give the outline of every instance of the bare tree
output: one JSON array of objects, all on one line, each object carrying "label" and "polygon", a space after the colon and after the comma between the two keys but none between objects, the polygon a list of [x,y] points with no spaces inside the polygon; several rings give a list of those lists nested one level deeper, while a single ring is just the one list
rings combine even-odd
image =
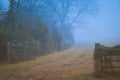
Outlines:
[{"label": "bare tree", "polygon": [[[72,26],[76,21],[79,17],[79,16],[84,14],[89,13],[89,10],[92,4],[91,3],[95,1],[93,0],[50,0],[52,1],[48,0],[41,0],[39,3],[41,4],[39,9],[37,9],[41,12],[42,18],[44,15],[44,18],[47,18],[45,19],[50,21],[47,21],[52,23],[56,22],[56,25],[54,25],[58,27],[58,30],[62,37],[64,41],[62,42],[66,41],[67,43],[71,43],[73,40],[71,30]],[[44,13],[42,16],[42,12]],[[45,17],[46,16],[48,17]]]},{"label": "bare tree", "polygon": [[[40,43],[41,41],[41,46],[45,52],[46,49],[50,50],[54,48],[56,48],[56,50],[61,50],[61,48],[63,45],[68,46],[72,44],[73,42],[73,37],[71,32],[72,30],[73,25],[79,17],[81,15],[88,13],[88,8],[90,8],[91,2],[95,0],[9,0],[10,6],[9,4],[9,9],[4,19],[3,18],[4,23],[2,22],[1,22],[4,27],[4,30],[1,29],[1,31],[2,35],[0,35],[1,37],[5,35],[5,40],[3,40],[0,42],[5,44],[3,45],[5,45],[7,41],[15,39],[18,40],[30,40],[34,39],[35,40],[39,40]],[[7,35],[6,33],[7,31]]]}]

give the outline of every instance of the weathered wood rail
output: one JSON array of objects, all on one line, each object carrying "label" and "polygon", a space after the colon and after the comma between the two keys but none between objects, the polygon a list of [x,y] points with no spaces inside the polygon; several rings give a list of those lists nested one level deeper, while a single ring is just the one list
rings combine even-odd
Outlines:
[{"label": "weathered wood rail", "polygon": [[94,62],[94,68],[95,74],[104,73],[120,73],[120,46],[108,47],[103,46],[105,45],[101,45],[98,43],[95,44],[94,56],[94,60],[95,64]]},{"label": "weathered wood rail", "polygon": [[7,60],[8,58],[7,62],[10,63],[15,63],[27,60],[35,59],[38,55],[39,57],[39,52],[40,46],[39,48],[39,43],[34,41],[10,41],[12,42],[8,42],[7,47],[7,53],[8,51],[7,56]]}]

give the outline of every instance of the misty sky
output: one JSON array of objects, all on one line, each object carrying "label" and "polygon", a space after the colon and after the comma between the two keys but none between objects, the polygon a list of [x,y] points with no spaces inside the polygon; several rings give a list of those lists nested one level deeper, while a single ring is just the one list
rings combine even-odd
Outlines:
[{"label": "misty sky", "polygon": [[[85,21],[87,22],[82,26],[84,27],[81,27],[81,23],[78,22],[76,26],[75,25],[74,34],[74,38],[76,42],[94,43],[95,42],[105,42],[103,43],[107,42],[110,43],[110,42],[112,43],[117,42],[115,43],[120,43],[120,0],[98,0],[98,10],[96,14],[95,12],[95,16],[91,16],[84,18],[84,22]],[[7,0],[2,0],[4,4],[5,3],[6,3]],[[6,6],[8,5],[6,4],[5,4]]]},{"label": "misty sky", "polygon": [[87,18],[88,20],[86,21],[89,21],[85,23],[88,23],[83,26],[85,27],[80,28],[79,25],[78,26],[79,28],[76,28],[74,31],[75,38],[76,42],[85,42],[90,43],[99,42],[104,43],[102,42],[107,43],[120,43],[120,0],[99,0],[98,5],[99,3],[98,8],[98,13],[97,11],[96,16],[92,16]]}]

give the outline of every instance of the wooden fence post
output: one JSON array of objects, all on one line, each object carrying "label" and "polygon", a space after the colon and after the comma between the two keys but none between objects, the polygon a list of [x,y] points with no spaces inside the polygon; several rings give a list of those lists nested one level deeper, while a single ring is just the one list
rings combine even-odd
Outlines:
[{"label": "wooden fence post", "polygon": [[10,52],[11,48],[10,50],[11,46],[11,43],[9,41],[7,44],[7,63],[11,63],[11,50]]},{"label": "wooden fence post", "polygon": [[99,52],[100,44],[99,43],[95,43],[94,58],[94,72],[96,75],[99,74],[100,70],[100,57]]}]

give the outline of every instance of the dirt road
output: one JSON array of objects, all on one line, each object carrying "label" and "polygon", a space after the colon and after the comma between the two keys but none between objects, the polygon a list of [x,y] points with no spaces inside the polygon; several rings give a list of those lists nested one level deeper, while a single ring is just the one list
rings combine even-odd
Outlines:
[{"label": "dirt road", "polygon": [[91,50],[82,50],[78,48],[73,48],[71,49],[65,50],[60,52],[54,53],[44,56],[42,56],[36,59],[36,60],[25,62],[20,63],[16,64],[10,65],[1,66],[0,69],[0,80],[71,80],[77,79],[81,76],[79,75],[91,75],[93,72],[93,63],[92,56],[93,54]]}]

